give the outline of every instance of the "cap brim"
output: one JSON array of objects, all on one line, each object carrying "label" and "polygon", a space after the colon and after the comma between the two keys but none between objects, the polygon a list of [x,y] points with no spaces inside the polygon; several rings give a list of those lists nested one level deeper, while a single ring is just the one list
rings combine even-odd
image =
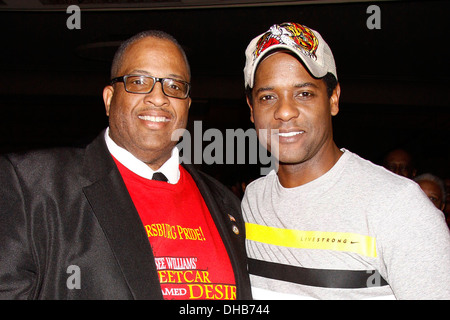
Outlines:
[{"label": "cap brim", "polygon": [[253,66],[254,66],[250,72],[247,85],[252,89],[254,85],[254,78],[258,64],[271,55],[281,50],[285,50],[288,51],[298,58],[303,64],[311,75],[316,78],[321,78],[325,76],[328,72],[328,70],[318,65],[316,61],[306,55],[302,53],[297,50],[293,50],[290,46],[283,44],[279,44],[271,46],[266,52],[261,54],[258,58],[253,61]]}]

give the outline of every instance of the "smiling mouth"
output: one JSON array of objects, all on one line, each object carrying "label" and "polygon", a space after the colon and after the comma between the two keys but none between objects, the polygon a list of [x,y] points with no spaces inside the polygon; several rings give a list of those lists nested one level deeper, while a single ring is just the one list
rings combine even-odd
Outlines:
[{"label": "smiling mouth", "polygon": [[285,137],[291,137],[302,134],[305,132],[303,131],[294,131],[292,132],[281,132],[277,133],[278,136]]},{"label": "smiling mouth", "polygon": [[156,122],[168,122],[171,120],[163,116],[146,116],[142,115],[137,117],[139,118],[139,119],[147,121]]}]

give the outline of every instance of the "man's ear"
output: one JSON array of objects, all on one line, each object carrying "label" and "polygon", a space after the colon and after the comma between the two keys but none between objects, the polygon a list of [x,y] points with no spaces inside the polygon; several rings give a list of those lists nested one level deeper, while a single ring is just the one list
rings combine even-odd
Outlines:
[{"label": "man's ear", "polygon": [[188,104],[188,108],[189,110],[192,102],[192,101],[191,97],[188,97],[188,102],[189,100]]},{"label": "man's ear", "polygon": [[109,114],[112,98],[114,93],[114,89],[113,86],[109,85],[103,89],[103,99],[107,116],[109,116]]},{"label": "man's ear", "polygon": [[340,87],[339,83],[338,83],[332,94],[330,98],[330,105],[331,115],[334,116],[338,114],[339,110],[339,105],[340,91]]},{"label": "man's ear", "polygon": [[248,96],[247,95],[246,100],[248,105],[250,109],[250,119],[252,123],[254,123],[253,108],[251,101],[250,101]]}]

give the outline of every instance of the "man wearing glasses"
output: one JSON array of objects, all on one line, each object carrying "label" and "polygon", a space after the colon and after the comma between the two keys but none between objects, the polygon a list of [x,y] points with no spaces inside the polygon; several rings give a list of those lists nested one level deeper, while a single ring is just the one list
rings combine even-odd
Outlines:
[{"label": "man wearing glasses", "polygon": [[25,155],[9,155],[0,159],[0,299],[250,299],[249,281],[246,270],[245,236],[239,201],[228,189],[213,179],[187,165],[180,165],[174,130],[186,128],[190,103],[190,70],[184,51],[173,37],[163,32],[152,31],[139,34],[123,43],[117,52],[113,62],[111,84],[105,87],[103,97],[110,126],[85,149],[66,149],[31,152]]}]

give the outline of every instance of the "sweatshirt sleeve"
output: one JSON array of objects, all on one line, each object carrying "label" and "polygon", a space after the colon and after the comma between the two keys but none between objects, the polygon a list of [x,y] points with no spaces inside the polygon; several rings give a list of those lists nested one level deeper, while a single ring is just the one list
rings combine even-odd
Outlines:
[{"label": "sweatshirt sleeve", "polygon": [[400,192],[398,199],[384,217],[381,217],[380,229],[378,230],[382,256],[386,270],[388,281],[397,299],[450,299],[450,234],[442,212],[437,209],[416,184],[409,184]]}]

